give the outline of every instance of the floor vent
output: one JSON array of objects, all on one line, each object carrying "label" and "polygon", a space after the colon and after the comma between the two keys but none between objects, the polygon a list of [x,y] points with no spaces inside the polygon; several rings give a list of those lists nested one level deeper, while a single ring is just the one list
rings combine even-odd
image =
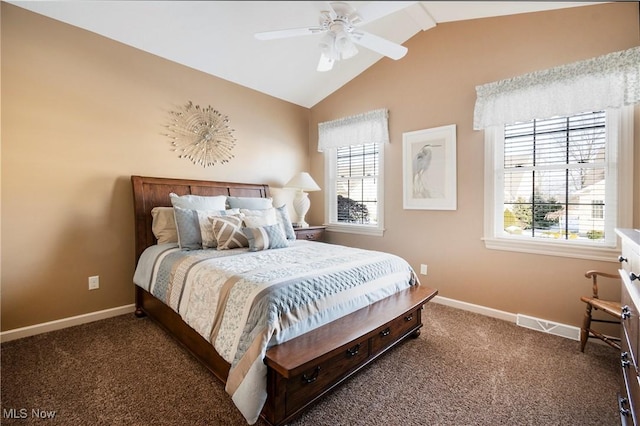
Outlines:
[{"label": "floor vent", "polygon": [[567,338],[578,341],[580,340],[580,328],[576,327],[544,320],[520,314],[517,314],[516,324],[520,326],[531,329]]}]

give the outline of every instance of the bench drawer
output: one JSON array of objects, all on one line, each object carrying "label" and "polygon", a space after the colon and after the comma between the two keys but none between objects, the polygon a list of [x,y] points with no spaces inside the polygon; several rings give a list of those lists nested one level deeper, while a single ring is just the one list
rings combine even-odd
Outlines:
[{"label": "bench drawer", "polygon": [[287,382],[287,392],[286,410],[287,414],[291,414],[306,404],[310,399],[314,398],[331,387],[335,383],[351,371],[362,365],[367,359],[369,355],[368,339],[363,338],[345,347],[337,349],[331,352],[330,356],[324,360],[311,366],[301,373],[291,377]]},{"label": "bench drawer", "polygon": [[395,319],[379,329],[371,340],[371,351],[373,355],[384,350],[396,342],[398,339],[421,326],[421,309],[417,309],[417,310],[410,312]]}]

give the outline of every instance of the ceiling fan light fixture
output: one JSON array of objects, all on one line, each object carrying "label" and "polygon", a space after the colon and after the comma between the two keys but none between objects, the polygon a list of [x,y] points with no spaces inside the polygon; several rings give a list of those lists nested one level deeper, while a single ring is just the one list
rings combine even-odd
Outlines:
[{"label": "ceiling fan light fixture", "polygon": [[348,59],[354,56],[358,53],[358,50],[348,34],[344,32],[336,33],[335,40],[335,49],[340,59]]},{"label": "ceiling fan light fixture", "polygon": [[336,52],[335,47],[335,34],[331,32],[327,32],[322,38],[319,44],[322,54],[326,57],[334,60],[339,59]]},{"label": "ceiling fan light fixture", "polygon": [[317,71],[321,72],[325,72],[330,71],[333,67],[335,60],[328,57],[321,53],[319,62],[317,67]]},{"label": "ceiling fan light fixture", "polygon": [[328,58],[334,60],[348,59],[354,56],[359,52],[355,45],[351,40],[349,35],[343,31],[338,32],[329,32],[324,35],[319,44],[322,54]]}]

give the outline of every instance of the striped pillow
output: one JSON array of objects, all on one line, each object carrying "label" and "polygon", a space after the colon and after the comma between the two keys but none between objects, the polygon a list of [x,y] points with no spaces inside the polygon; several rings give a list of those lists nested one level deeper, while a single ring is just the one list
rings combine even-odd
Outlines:
[{"label": "striped pillow", "polygon": [[242,230],[243,219],[240,216],[233,215],[229,216],[220,216],[210,217],[209,219],[212,225],[214,235],[217,241],[217,250],[223,250],[244,247],[248,247],[249,245],[248,241]]},{"label": "striped pillow", "polygon": [[250,251],[257,251],[288,247],[289,243],[280,224],[275,224],[267,226],[252,228],[243,228],[244,235],[247,237]]},{"label": "striped pillow", "polygon": [[224,216],[239,215],[240,218],[239,209],[226,209],[228,210],[218,212],[212,215],[210,213],[212,212],[201,211],[197,211],[200,228],[201,229],[202,243],[203,248],[217,248],[217,240],[214,235],[210,219],[211,217]]}]

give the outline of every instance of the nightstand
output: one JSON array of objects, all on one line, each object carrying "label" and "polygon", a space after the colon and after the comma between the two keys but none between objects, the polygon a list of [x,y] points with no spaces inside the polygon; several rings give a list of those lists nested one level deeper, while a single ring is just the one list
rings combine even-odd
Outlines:
[{"label": "nightstand", "polygon": [[295,233],[296,235],[296,239],[306,240],[311,241],[323,241],[325,232],[326,226],[311,226],[303,228],[294,228]]}]

